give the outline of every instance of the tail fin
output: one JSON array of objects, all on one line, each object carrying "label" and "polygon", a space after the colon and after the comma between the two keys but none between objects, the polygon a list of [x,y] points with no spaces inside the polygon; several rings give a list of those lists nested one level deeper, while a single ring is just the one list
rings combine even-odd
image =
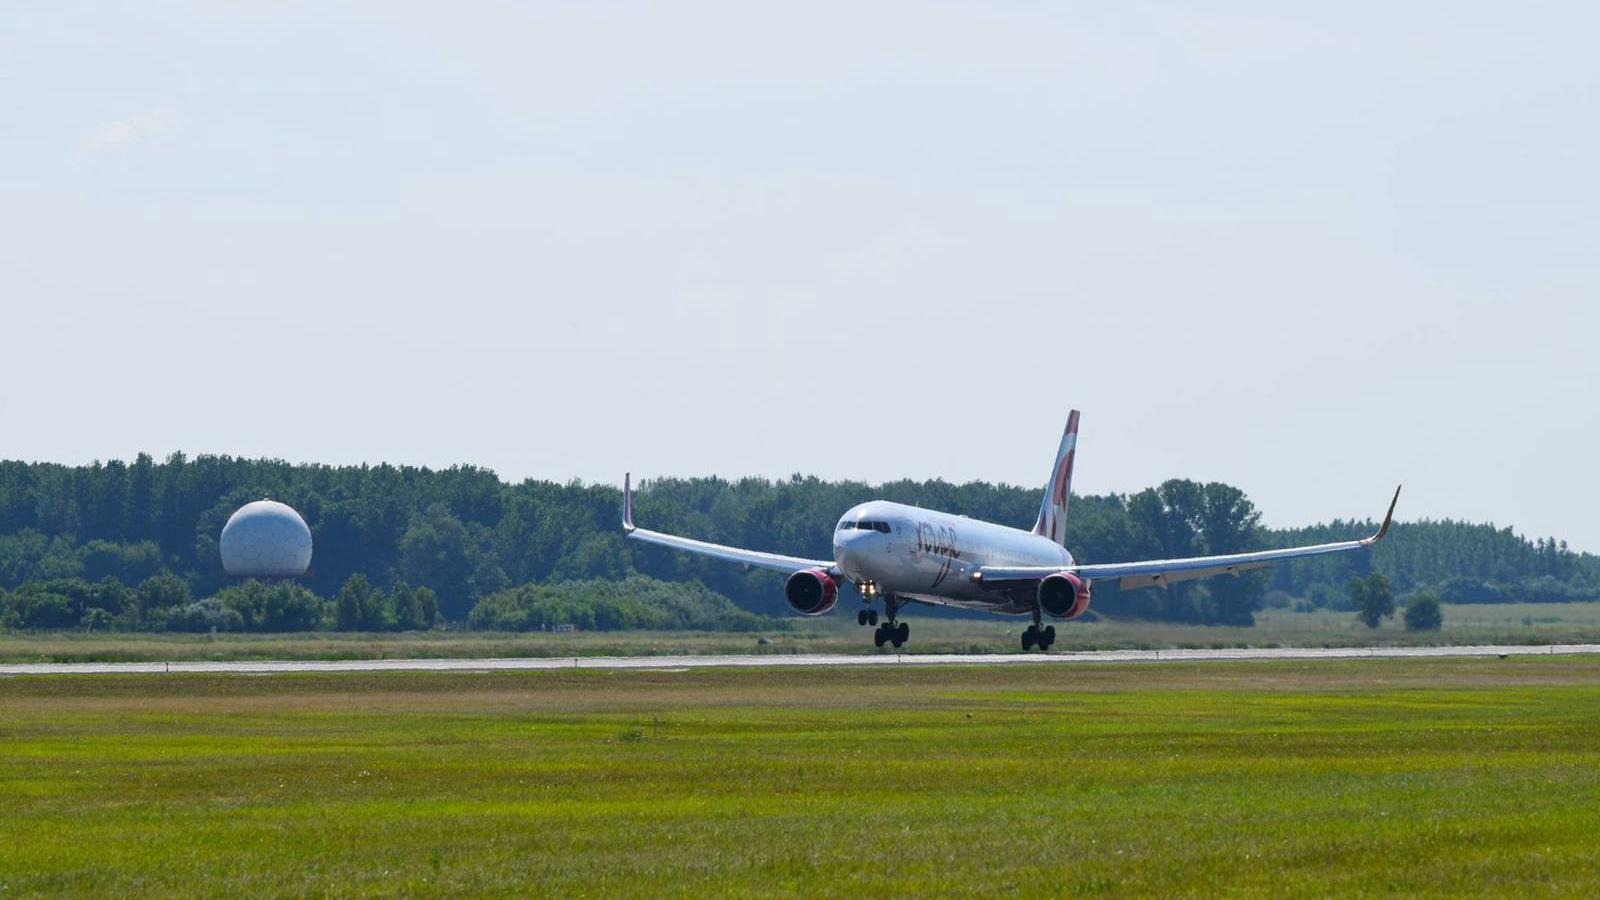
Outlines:
[{"label": "tail fin", "polygon": [[1071,410],[1067,424],[1043,498],[1038,519],[1032,533],[1048,537],[1064,547],[1066,543],[1066,521],[1079,421],[1079,411]]}]

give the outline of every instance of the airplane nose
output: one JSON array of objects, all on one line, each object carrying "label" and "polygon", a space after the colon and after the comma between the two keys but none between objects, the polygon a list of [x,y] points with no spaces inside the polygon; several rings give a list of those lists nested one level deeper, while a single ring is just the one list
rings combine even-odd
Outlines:
[{"label": "airplane nose", "polygon": [[857,533],[845,532],[836,537],[834,545],[834,553],[836,562],[844,569],[848,571],[858,571],[858,564],[862,555],[862,546],[861,539],[864,535]]}]

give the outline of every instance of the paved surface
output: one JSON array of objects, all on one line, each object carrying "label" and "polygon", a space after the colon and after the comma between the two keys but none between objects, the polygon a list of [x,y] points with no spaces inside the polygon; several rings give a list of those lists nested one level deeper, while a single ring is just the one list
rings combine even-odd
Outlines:
[{"label": "paved surface", "polygon": [[1600,644],[1574,645],[1341,648],[1134,650],[1014,654],[727,655],[705,656],[575,657],[500,659],[390,659],[386,660],[210,662],[200,661],[104,663],[37,663],[0,665],[0,675],[167,673],[225,673],[248,674],[310,672],[432,671],[509,671],[581,668],[592,669],[679,669],[729,667],[800,666],[962,665],[1106,663],[1189,661],[1347,659],[1354,658],[1412,658],[1600,654]]}]

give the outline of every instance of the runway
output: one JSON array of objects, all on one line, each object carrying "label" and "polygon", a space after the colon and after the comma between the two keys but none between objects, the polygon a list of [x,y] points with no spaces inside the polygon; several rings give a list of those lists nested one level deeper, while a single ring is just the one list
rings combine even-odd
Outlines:
[{"label": "runway", "polygon": [[371,660],[109,662],[0,664],[0,676],[92,674],[251,674],[418,671],[490,672],[569,669],[634,670],[680,670],[718,668],[887,666],[955,666],[1033,664],[1158,663],[1173,662],[1428,658],[1490,657],[1600,654],[1600,644],[1573,645],[1338,648],[1260,648],[1133,650],[1015,654],[800,654],[480,659],[375,659]]}]

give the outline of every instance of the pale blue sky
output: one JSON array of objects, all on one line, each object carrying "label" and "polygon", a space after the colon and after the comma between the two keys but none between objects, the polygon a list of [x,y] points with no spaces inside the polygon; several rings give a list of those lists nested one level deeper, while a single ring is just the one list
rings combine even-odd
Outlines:
[{"label": "pale blue sky", "polygon": [[1042,485],[1068,408],[1085,410],[1076,488],[1131,491],[1175,475],[1241,485],[1276,525],[1379,514],[1394,482],[1407,482],[1401,515],[1491,520],[1600,552],[1596,359],[1600,126],[1593,4],[969,3],[150,3],[8,3],[0,12],[0,457],[75,462],[178,449],[334,462],[481,463],[507,476],[618,482],[625,467],[641,474],[983,479]]}]

